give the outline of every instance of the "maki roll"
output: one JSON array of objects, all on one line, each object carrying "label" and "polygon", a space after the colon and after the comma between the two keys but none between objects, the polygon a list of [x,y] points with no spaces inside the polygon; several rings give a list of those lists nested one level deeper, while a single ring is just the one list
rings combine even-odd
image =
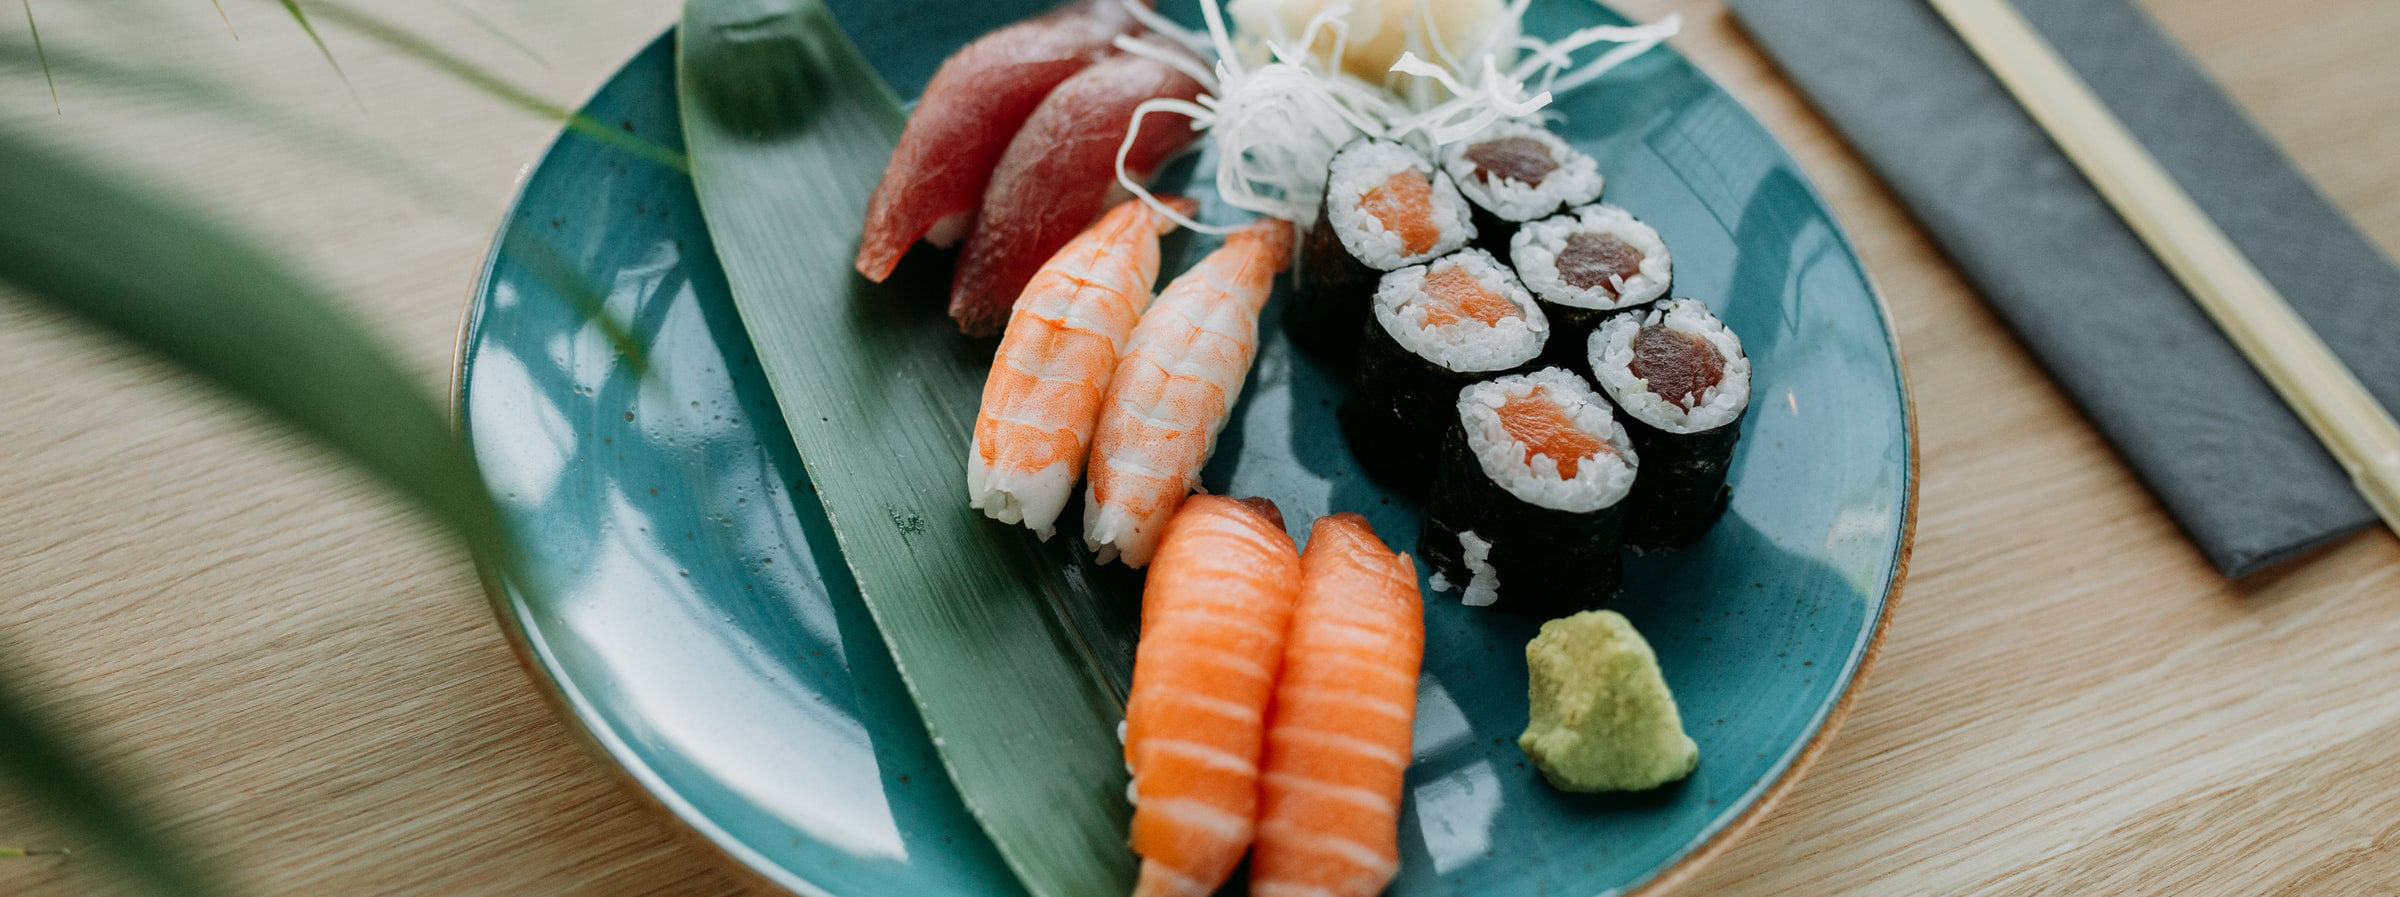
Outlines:
[{"label": "maki roll", "polygon": [[1419,550],[1436,572],[1435,588],[1463,587],[1463,602],[1546,620],[1589,609],[1616,596],[1621,582],[1620,531],[1624,501],[1637,482],[1637,451],[1606,403],[1581,376],[1554,367],[1473,384],[1460,391],[1455,407],[1456,427],[1445,440],[1428,502]]},{"label": "maki roll", "polygon": [[1471,207],[1479,244],[1505,253],[1513,236],[1523,223],[1555,214],[1562,209],[1597,201],[1604,183],[1594,158],[1579,151],[1537,123],[1525,121],[1502,121],[1477,135],[1448,147],[1443,154],[1442,165]]},{"label": "maki roll", "polygon": [[1286,305],[1286,334],[1301,348],[1344,364],[1350,360],[1369,314],[1370,300],[1383,273],[1446,255],[1465,246],[1474,236],[1467,204],[1450,178],[1419,153],[1397,142],[1361,138],[1334,154],[1317,219],[1303,245],[1300,292]]},{"label": "maki roll", "polygon": [[1510,243],[1510,257],[1524,283],[1542,303],[1559,335],[1546,362],[1582,370],[1582,348],[1590,332],[1605,318],[1664,296],[1672,280],[1670,255],[1657,232],[1619,207],[1593,203],[1522,226]]},{"label": "maki roll", "polygon": [[1737,337],[1701,301],[1677,297],[1639,314],[1622,315],[1605,322],[1589,339],[1588,354],[1598,382],[1625,415],[1625,423],[1646,463],[1628,504],[1624,541],[1642,551],[1684,546],[1699,539],[1722,512],[1730,496],[1724,483],[1750,392],[1750,364]]},{"label": "maki roll", "polygon": [[1372,321],[1363,326],[1351,394],[1337,413],[1346,437],[1361,466],[1374,478],[1412,493],[1421,490],[1429,475],[1460,388],[1497,373],[1517,369],[1535,359],[1544,349],[1550,326],[1534,299],[1504,264],[1482,249],[1466,249],[1425,264],[1404,268],[1383,276],[1372,300]]}]

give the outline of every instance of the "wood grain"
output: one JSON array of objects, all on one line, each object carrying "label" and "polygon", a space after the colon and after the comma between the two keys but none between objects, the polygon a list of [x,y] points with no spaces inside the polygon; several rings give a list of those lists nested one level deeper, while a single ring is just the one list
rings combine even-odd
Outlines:
[{"label": "wood grain", "polygon": [[[1712,0],[1637,0],[1632,13],[1685,12],[1690,30],[1676,43],[1762,117],[1830,197],[1892,303],[1916,392],[1925,470],[1914,572],[1873,680],[1825,757],[1768,818],[1678,894],[2362,894],[2400,891],[2400,708],[2388,685],[2400,676],[2400,542],[2381,532],[2354,537],[2302,565],[2235,583],[2218,578],[1831,131],[1772,70]],[[182,832],[255,893],[272,895],[765,895],[647,813],[551,716],[494,627],[462,555],[313,450],[111,344],[0,302],[0,640],[12,666],[42,684],[44,708],[80,732]],[[302,260],[400,349],[432,391],[445,384],[460,300],[502,202],[551,129],[335,28],[327,33],[367,108],[363,114],[270,0],[229,1],[237,42],[203,2],[131,0],[123,4],[35,3],[47,43],[222,80],[312,126],[297,135],[165,98],[62,79],[63,115],[22,72],[0,84],[0,114],[170,185]],[[2400,156],[2400,41],[2400,8],[2385,0],[2146,0],[2146,5],[2389,253],[2400,248]],[[675,16],[673,0],[466,2],[541,55],[525,57],[446,4],[379,4],[372,8],[565,102],[581,97]],[[0,895],[118,894],[83,859],[0,859]],[[0,844],[51,845],[61,836],[30,808],[0,795]]]}]

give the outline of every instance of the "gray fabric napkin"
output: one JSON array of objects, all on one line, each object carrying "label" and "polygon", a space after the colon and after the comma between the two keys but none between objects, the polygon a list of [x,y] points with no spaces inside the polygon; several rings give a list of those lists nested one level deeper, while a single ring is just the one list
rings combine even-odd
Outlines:
[{"label": "gray fabric napkin", "polygon": [[[2236,577],[2290,558],[2374,520],[2338,465],[1976,57],[1922,0],[1728,0],[1734,15],[1868,161],[2073,398],[2218,568]],[[2014,0],[2018,7],[2386,406],[2400,409],[2400,271],[2350,225],[2169,38],[2127,0]]]}]

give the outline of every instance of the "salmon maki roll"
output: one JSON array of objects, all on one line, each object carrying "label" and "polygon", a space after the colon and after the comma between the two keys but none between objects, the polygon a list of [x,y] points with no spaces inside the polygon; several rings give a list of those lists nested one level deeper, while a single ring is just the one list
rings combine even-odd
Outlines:
[{"label": "salmon maki roll", "polygon": [[[1005,523],[1021,523],[1047,539],[1080,478],[1103,398],[1128,339],[1151,300],[1160,265],[1159,236],[1175,226],[1174,221],[1138,201],[1121,204],[1055,254],[1024,289],[1023,298],[1015,304],[1014,322],[995,354],[970,439],[966,475],[970,505]],[[1189,199],[1169,198],[1163,202],[1187,215],[1193,204]]]},{"label": "salmon maki roll", "polygon": [[[1142,55],[1122,54],[1097,62],[1060,84],[1035,110],[1001,156],[982,197],[976,222],[954,272],[949,311],[965,335],[989,336],[1009,319],[1010,306],[1039,265],[1101,212],[1118,188],[1114,166],[1138,105],[1153,98],[1195,99],[1203,86],[1175,67]],[[1179,121],[1157,116],[1147,121],[1125,156],[1128,173],[1143,181],[1195,136],[1193,129]]]},{"label": "salmon maki roll", "polygon": [[855,268],[869,280],[882,282],[920,238],[942,248],[955,245],[966,235],[1001,154],[1038,105],[1056,86],[1110,52],[1114,37],[1138,30],[1121,0],[1077,0],[1040,17],[1002,28],[974,41],[947,58],[927,84],[868,203]]},{"label": "salmon maki roll", "polygon": [[1268,725],[1250,893],[1256,897],[1371,897],[1384,889],[1398,869],[1398,823],[1405,772],[1410,762],[1415,699],[1425,637],[1421,602],[1413,561],[1383,544],[1360,515],[1343,513],[1316,521],[1303,559],[1300,593],[1285,644],[1283,667]]},{"label": "salmon maki roll", "polygon": [[1431,261],[1465,247],[1475,236],[1470,207],[1450,177],[1416,150],[1389,140],[1362,137],[1346,145],[1331,158],[1316,221],[1304,237],[1299,291],[1285,308],[1284,331],[1297,347],[1344,366],[1352,363],[1371,314],[1372,297],[1384,273]]},{"label": "salmon maki roll", "polygon": [[1229,877],[1251,844],[1259,799],[1259,766],[1268,704],[1285,652],[1285,633],[1302,580],[1300,560],[1272,502],[1201,495],[1186,501],[1171,522],[1147,575],[1132,687],[1127,703],[1125,759],[1132,776],[1132,849],[1142,858],[1134,897],[1206,897]]}]

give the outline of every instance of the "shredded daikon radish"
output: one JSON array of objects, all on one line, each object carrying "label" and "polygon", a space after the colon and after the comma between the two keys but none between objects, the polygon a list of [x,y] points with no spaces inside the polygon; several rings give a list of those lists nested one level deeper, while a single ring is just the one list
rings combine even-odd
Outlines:
[{"label": "shredded daikon radish", "polygon": [[[1202,0],[1201,6],[1216,59],[1213,71],[1199,79],[1208,90],[1194,102],[1158,98],[1140,104],[1117,156],[1117,180],[1130,192],[1185,227],[1208,233],[1228,233],[1232,228],[1201,224],[1165,206],[1126,172],[1124,162],[1143,119],[1156,111],[1185,115],[1196,129],[1209,131],[1219,149],[1215,186],[1227,205],[1288,220],[1312,220],[1329,160],[1337,149],[1357,136],[1381,134],[1394,109],[1385,93],[1357,79],[1324,73],[1308,65],[1304,49],[1326,36],[1338,55],[1347,35],[1338,11],[1318,14],[1305,25],[1298,42],[1268,41],[1273,60],[1251,69],[1236,52],[1216,1]],[[1119,48],[1166,61],[1174,52],[1120,38]],[[1181,42],[1192,39],[1164,20],[1144,23]]]},{"label": "shredded daikon radish", "polygon": [[[1531,0],[1514,0],[1492,13],[1493,0],[1354,0],[1261,0],[1233,0],[1248,30],[1238,46],[1217,0],[1199,0],[1207,34],[1192,33],[1133,0],[1125,5],[1151,31],[1215,61],[1210,67],[1158,45],[1120,36],[1119,48],[1163,61],[1193,75],[1207,90],[1194,102],[1159,98],[1140,104],[1117,157],[1117,178],[1126,190],[1185,227],[1218,235],[1232,230],[1191,220],[1163,204],[1125,170],[1125,159],[1144,118],[1157,111],[1183,115],[1217,143],[1215,187],[1227,205],[1304,224],[1314,220],[1331,157],[1341,146],[1362,135],[1406,139],[1431,152],[1466,138],[1499,120],[1538,115],[1556,96],[1584,85],[1678,32],[1679,17],[1671,14],[1654,25],[1585,27],[1553,42],[1524,35],[1521,20]],[[1361,63],[1383,66],[1381,86],[1355,76]],[[1578,65],[1575,53],[1602,43],[1615,46]],[[1361,30],[1372,44],[1353,48],[1353,27]],[[1414,3],[1415,17],[1392,13]],[[1397,32],[1398,56],[1389,56]],[[1385,17],[1400,19],[1397,31]]]}]

